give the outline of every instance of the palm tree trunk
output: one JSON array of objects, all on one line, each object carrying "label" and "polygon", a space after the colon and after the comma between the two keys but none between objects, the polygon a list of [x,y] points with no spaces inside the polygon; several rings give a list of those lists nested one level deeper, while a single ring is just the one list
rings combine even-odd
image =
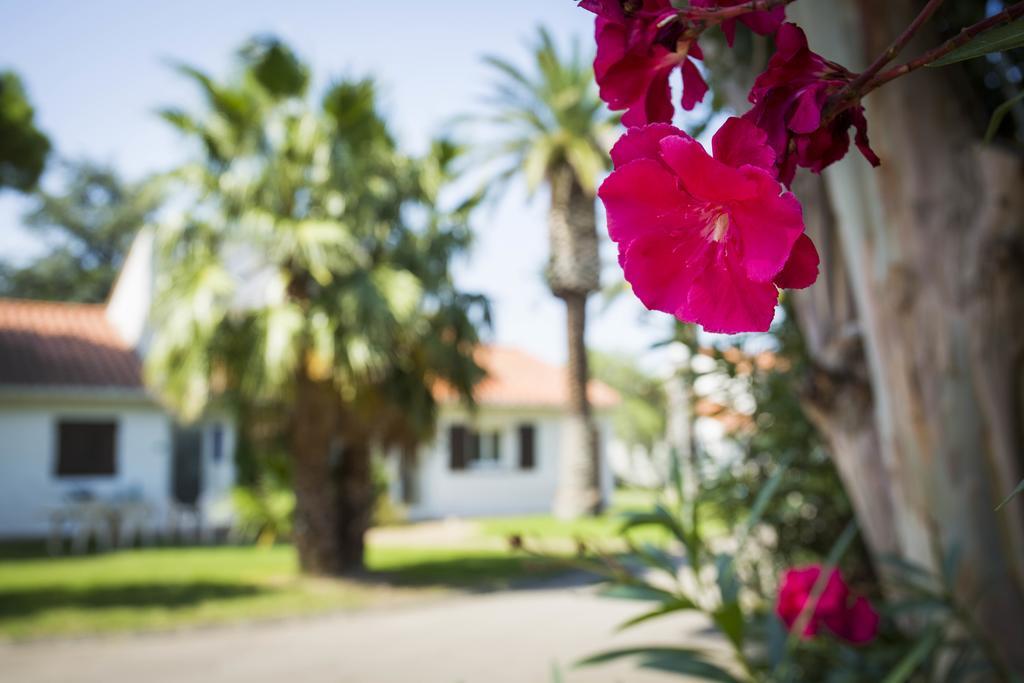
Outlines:
[{"label": "palm tree trunk", "polygon": [[603,505],[600,483],[600,457],[597,432],[587,392],[589,373],[585,340],[586,324],[586,306],[588,295],[599,288],[600,267],[594,198],[584,191],[571,167],[564,165],[551,171],[548,178],[551,197],[549,217],[550,258],[547,270],[548,283],[554,295],[565,302],[567,313],[567,341],[568,345],[567,390],[569,412],[562,438],[560,458],[560,479],[554,510],[558,516],[569,518],[600,513]]},{"label": "palm tree trunk", "polygon": [[301,568],[304,573],[316,575],[334,575],[340,573],[343,567],[339,528],[339,508],[336,490],[332,482],[331,454],[333,438],[336,430],[337,402],[330,388],[307,377],[305,371],[299,371],[297,379],[292,436],[293,484],[296,500],[294,527],[294,538]]},{"label": "palm tree trunk", "polygon": [[566,294],[562,297],[566,304],[567,316],[568,360],[566,377],[568,385],[569,413],[564,423],[565,429],[562,442],[560,487],[557,496],[555,509],[558,516],[568,518],[598,514],[603,506],[600,483],[600,457],[597,431],[587,392],[589,373],[585,337],[587,296],[583,294]]},{"label": "palm tree trunk", "polygon": [[340,448],[340,458],[334,472],[334,480],[336,488],[337,517],[336,542],[338,553],[337,564],[339,573],[358,573],[364,569],[365,534],[371,523],[374,499],[371,465],[370,448],[364,441],[355,441]]}]

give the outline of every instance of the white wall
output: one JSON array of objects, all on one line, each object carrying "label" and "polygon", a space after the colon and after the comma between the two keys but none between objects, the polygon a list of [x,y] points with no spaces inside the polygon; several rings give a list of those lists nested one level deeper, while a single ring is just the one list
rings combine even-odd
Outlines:
[{"label": "white wall", "polygon": [[[143,406],[88,406],[69,404],[40,407],[3,407],[0,411],[0,536],[40,536],[49,532],[48,511],[60,505],[69,492],[86,488],[102,498],[132,489],[138,489],[147,500],[166,502],[170,467],[170,421],[158,408]],[[118,423],[115,458],[116,474],[111,477],[57,477],[55,473],[57,452],[57,420],[76,418],[114,419]]]},{"label": "white wall", "polygon": [[[421,448],[417,465],[418,469],[420,501],[409,507],[409,516],[414,519],[439,518],[454,516],[494,516],[520,514],[546,514],[551,512],[558,483],[562,415],[555,410],[508,409],[481,407],[477,415],[471,417],[461,410],[449,408],[442,411],[435,440]],[[449,460],[449,428],[454,424],[463,424],[482,432],[501,431],[502,437],[500,466],[494,468],[451,470]],[[535,463],[533,469],[525,470],[519,468],[518,426],[531,423],[535,428]],[[602,469],[602,488],[608,498],[613,484],[605,457]],[[598,421],[602,443],[602,452],[606,452],[610,427],[606,419],[599,417]],[[397,478],[397,468],[392,470]]]},{"label": "white wall", "polygon": [[[61,506],[70,492],[85,489],[101,499],[137,491],[153,509],[152,524],[157,530],[167,523],[172,481],[171,459],[172,419],[156,405],[140,402],[131,404],[71,401],[20,405],[0,404],[0,537],[42,536],[50,532],[48,511]],[[55,475],[57,452],[57,424],[61,419],[109,419],[117,422],[115,476],[77,477],[59,477]],[[212,430],[207,428],[204,438],[201,505],[206,519],[212,523],[230,516],[224,505],[234,480],[234,432],[229,421],[224,421],[224,454],[220,462],[214,463],[212,457]]]},{"label": "white wall", "polygon": [[155,236],[151,228],[142,228],[136,236],[112,290],[106,310],[106,316],[125,342],[143,354],[147,343],[146,334],[154,286]]}]

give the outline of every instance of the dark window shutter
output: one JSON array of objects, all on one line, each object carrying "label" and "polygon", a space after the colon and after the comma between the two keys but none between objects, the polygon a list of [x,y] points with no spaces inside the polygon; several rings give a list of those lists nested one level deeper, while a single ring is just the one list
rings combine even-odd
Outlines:
[{"label": "dark window shutter", "polygon": [[115,450],[117,426],[116,422],[89,422],[61,421],[58,425],[58,454],[56,472],[57,476],[112,476],[116,473]]},{"label": "dark window shutter", "polygon": [[470,431],[469,434],[469,447],[468,460],[471,462],[476,462],[480,460],[482,452],[481,435],[478,431]]},{"label": "dark window shutter", "polygon": [[466,449],[467,435],[465,427],[457,425],[451,427],[449,431],[450,465],[450,470],[462,470],[466,469],[467,459]]},{"label": "dark window shutter", "polygon": [[536,464],[535,449],[535,427],[531,424],[524,424],[519,426],[519,463],[520,469],[526,470],[530,470],[534,469]]}]

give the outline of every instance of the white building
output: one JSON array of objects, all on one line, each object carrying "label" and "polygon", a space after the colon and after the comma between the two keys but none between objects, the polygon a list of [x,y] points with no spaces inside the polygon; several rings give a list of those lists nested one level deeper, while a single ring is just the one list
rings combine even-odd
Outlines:
[{"label": "white building", "polygon": [[[148,530],[167,531],[183,521],[195,525],[197,516],[207,528],[226,524],[230,517],[229,494],[235,480],[235,429],[230,419],[215,415],[188,426],[178,425],[144,385],[140,359],[146,352],[154,274],[152,233],[143,230],[135,241],[107,304],[91,305],[0,299],[0,538],[42,536],[55,530],[54,519],[79,508],[144,510]],[[471,415],[453,396],[439,389],[442,404],[436,438],[413,457],[390,459],[395,497],[406,504],[412,518],[550,512],[559,480],[567,394],[566,372],[515,350],[483,346],[478,360],[491,374],[476,390],[478,409]],[[607,496],[613,484],[605,456],[610,438],[608,411],[619,399],[609,387],[596,382],[590,386],[602,452],[602,486]]]},{"label": "white building", "polygon": [[[489,346],[481,348],[476,360],[490,375],[474,391],[478,409],[471,414],[444,388],[437,392],[442,405],[435,439],[421,447],[415,457],[389,458],[395,474],[391,477],[393,497],[405,505],[411,519],[538,513],[551,513],[565,450],[563,442],[567,412],[567,381],[564,368],[552,366],[521,351],[507,347]],[[601,455],[601,485],[606,501],[610,496],[613,482],[606,455],[611,436],[609,411],[620,400],[615,391],[600,382],[591,381],[588,394],[595,411]]]},{"label": "white building", "polygon": [[230,419],[213,417],[188,426],[178,425],[144,386],[139,351],[143,343],[152,283],[152,247],[145,232],[136,243],[107,305],[92,305],[0,299],[0,538],[45,536],[56,529],[55,520],[70,517],[75,524],[74,510],[131,511],[124,523],[144,524],[146,531],[165,531],[178,524],[195,525],[198,517],[207,527],[226,521],[228,495],[234,482],[234,429]]}]

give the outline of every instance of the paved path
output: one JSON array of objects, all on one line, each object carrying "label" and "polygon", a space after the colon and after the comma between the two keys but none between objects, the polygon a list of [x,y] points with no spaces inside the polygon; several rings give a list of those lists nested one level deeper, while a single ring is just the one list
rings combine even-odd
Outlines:
[{"label": "paved path", "polygon": [[[655,621],[615,636],[614,626],[645,608],[643,604],[597,597],[589,587],[560,587],[454,597],[417,605],[337,614],[323,617],[158,634],[0,644],[0,681],[7,683],[178,683],[182,681],[237,683],[552,683],[551,667],[606,648],[642,644],[696,644],[709,641],[700,617],[683,615]],[[563,666],[564,683],[678,683],[687,679],[638,670],[626,663],[576,670]]]}]

